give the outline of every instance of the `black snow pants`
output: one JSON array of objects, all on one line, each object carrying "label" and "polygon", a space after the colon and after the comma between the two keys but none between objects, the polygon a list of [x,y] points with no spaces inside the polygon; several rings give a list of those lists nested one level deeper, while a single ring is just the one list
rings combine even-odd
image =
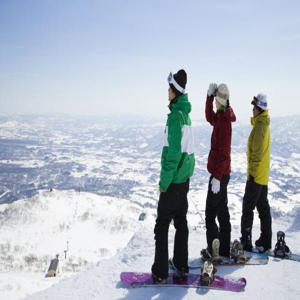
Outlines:
[{"label": "black snow pants", "polygon": [[246,184],[245,192],[243,200],[243,204],[241,222],[241,230],[242,238],[245,236],[247,231],[251,233],[253,222],[254,210],[256,206],[259,215],[261,226],[261,234],[260,238],[264,243],[267,248],[271,247],[272,233],[272,228],[271,230],[272,223],[269,203],[267,198],[268,192],[268,185],[263,185],[257,184],[252,176],[250,176]]},{"label": "black snow pants", "polygon": [[154,229],[155,239],[155,254],[154,263],[152,267],[152,273],[161,278],[167,278],[169,267],[168,262],[169,258],[168,251],[168,233],[171,220],[173,220],[176,231],[175,235],[173,259],[174,265],[179,269],[188,272],[188,234],[189,234],[186,217],[188,209],[188,203],[187,196],[189,189],[189,179],[185,183],[177,184],[172,183],[166,192],[160,194],[158,205],[156,224]]},{"label": "black snow pants", "polygon": [[[216,194],[213,193],[211,189],[211,181],[213,177],[212,175],[209,180],[207,197],[206,202],[205,216],[206,228],[206,234],[208,250],[212,253],[212,241],[217,237],[220,241],[220,250],[219,248],[220,255],[226,256],[230,256],[230,250],[231,228],[230,217],[228,208],[227,187],[230,179],[230,175],[224,175],[220,182],[220,191]],[[218,219],[219,227],[216,222],[216,218]]]}]

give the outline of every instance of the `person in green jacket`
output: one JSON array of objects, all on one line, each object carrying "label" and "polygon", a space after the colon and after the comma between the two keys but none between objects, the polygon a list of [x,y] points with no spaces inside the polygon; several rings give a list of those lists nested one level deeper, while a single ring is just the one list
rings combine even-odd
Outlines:
[{"label": "person in green jacket", "polygon": [[164,144],[161,157],[161,168],[159,186],[160,194],[157,211],[157,217],[154,230],[155,238],[155,255],[154,262],[152,266],[152,275],[154,283],[166,283],[168,276],[169,265],[168,242],[168,234],[170,222],[173,220],[176,231],[175,235],[173,259],[170,260],[178,272],[178,276],[185,276],[189,272],[188,265],[188,229],[186,216],[188,209],[188,201],[187,196],[189,189],[189,179],[193,174],[195,164],[193,138],[191,122],[189,115],[191,111],[191,105],[185,92],[187,77],[185,70],[180,70],[173,75],[171,72],[168,78],[169,88],[169,106],[170,112],[168,115],[167,122],[164,134]]},{"label": "person in green jacket", "polygon": [[270,118],[268,113],[267,98],[264,94],[258,94],[251,103],[253,106],[253,116],[251,119],[251,123],[253,128],[248,139],[247,154],[247,180],[243,202],[241,222],[241,242],[245,250],[252,251],[252,237],[253,211],[255,207],[257,208],[261,224],[261,233],[259,238],[255,243],[261,252],[271,249],[272,239],[272,234],[271,223],[272,223],[269,203],[267,198],[268,192],[268,186],[270,166],[270,128],[269,130]]}]

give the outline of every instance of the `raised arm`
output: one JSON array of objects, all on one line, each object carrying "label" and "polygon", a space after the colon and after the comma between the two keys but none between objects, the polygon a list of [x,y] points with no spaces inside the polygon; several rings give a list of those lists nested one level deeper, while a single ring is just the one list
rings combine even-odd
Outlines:
[{"label": "raised arm", "polygon": [[234,112],[231,106],[229,105],[226,110],[226,114],[228,114],[228,118],[231,122],[235,122],[236,121],[236,117]]},{"label": "raised arm", "polygon": [[209,88],[207,92],[206,106],[205,111],[206,119],[213,127],[215,123],[215,115],[216,115],[213,109],[213,103],[214,97],[216,93],[217,89],[217,84],[215,83],[210,83]]},{"label": "raised arm", "polygon": [[206,119],[213,127],[215,124],[215,120],[216,114],[213,109],[213,96],[207,96],[206,103],[205,111]]}]

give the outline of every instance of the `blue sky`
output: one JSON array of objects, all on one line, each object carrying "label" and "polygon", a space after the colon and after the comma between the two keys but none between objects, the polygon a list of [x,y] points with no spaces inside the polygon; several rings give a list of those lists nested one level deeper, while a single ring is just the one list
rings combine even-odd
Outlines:
[{"label": "blue sky", "polygon": [[169,72],[184,68],[188,75],[187,91],[193,107],[192,118],[203,118],[206,92],[210,82],[227,83],[231,94],[231,103],[239,120],[248,120],[251,114],[251,98],[259,92],[267,93],[271,116],[283,116],[299,113],[300,101],[299,91],[300,83],[300,1],[187,1],[133,1],[129,0],[103,1],[66,1],[44,0],[29,1],[0,0],[0,98],[1,114],[63,113],[82,115],[140,115],[162,117],[167,113],[167,86],[166,78]]}]

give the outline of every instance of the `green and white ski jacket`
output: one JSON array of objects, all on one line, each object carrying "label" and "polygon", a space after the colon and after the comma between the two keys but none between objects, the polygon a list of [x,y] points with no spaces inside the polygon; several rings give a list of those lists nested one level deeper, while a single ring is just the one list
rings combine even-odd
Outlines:
[{"label": "green and white ski jacket", "polygon": [[171,111],[168,115],[164,138],[164,144],[161,159],[161,168],[159,185],[162,191],[166,192],[171,183],[185,183],[193,174],[195,165],[194,148],[194,139],[189,114],[191,111],[191,106],[187,94],[183,94],[174,99],[176,100],[169,105]]}]

